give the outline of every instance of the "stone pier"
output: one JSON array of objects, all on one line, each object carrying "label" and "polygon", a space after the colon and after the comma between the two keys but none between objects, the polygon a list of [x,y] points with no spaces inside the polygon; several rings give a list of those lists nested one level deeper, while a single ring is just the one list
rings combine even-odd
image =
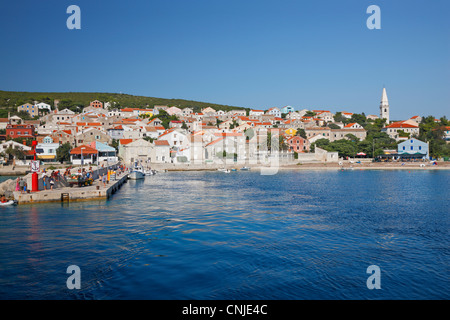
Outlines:
[{"label": "stone pier", "polygon": [[106,184],[106,188],[100,180],[95,180],[92,186],[88,186],[80,187],[76,186],[70,187],[61,187],[50,190],[42,190],[37,192],[23,193],[16,191],[14,193],[14,199],[18,201],[18,204],[43,203],[49,202],[82,201],[108,199],[113,194],[118,191],[123,184],[127,182],[128,176],[127,172],[121,175],[116,177],[116,180],[111,180]]}]

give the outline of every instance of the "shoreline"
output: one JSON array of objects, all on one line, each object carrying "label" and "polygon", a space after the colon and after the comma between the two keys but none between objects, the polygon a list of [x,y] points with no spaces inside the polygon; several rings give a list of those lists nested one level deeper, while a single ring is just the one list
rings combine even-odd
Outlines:
[{"label": "shoreline", "polygon": [[[271,168],[277,171],[300,170],[319,170],[323,171],[344,170],[344,171],[351,170],[385,170],[389,171],[394,170],[450,170],[450,163],[439,163],[436,165],[427,164],[421,168],[420,163],[414,163],[402,165],[389,163],[385,164],[376,164],[370,163],[354,164],[346,163],[341,166],[337,163],[308,163],[306,164],[296,164],[282,165],[275,167],[256,165],[227,165],[226,169],[236,169],[241,172],[240,168],[244,166],[250,167],[250,171],[255,171],[271,169]],[[176,172],[189,171],[216,171],[220,168],[225,167],[222,165],[179,165],[167,164],[165,165],[153,165],[152,168],[158,171]]]}]

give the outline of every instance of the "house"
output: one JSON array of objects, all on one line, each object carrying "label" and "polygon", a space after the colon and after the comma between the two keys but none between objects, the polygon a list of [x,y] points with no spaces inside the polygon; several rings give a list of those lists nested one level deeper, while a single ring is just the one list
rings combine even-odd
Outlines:
[{"label": "house", "polygon": [[170,162],[170,146],[167,140],[156,140],[153,142],[153,146],[151,152],[150,162],[153,163],[166,163]]},{"label": "house", "polygon": [[35,129],[34,125],[26,124],[20,124],[14,125],[9,123],[6,127],[6,137],[11,139],[18,138],[34,138],[35,136]]},{"label": "house", "polygon": [[106,165],[112,164],[117,162],[118,160],[117,153],[115,148],[103,143],[96,141],[92,142],[91,141],[90,147],[97,150],[98,152],[98,163],[100,164],[104,163]]},{"label": "house", "polygon": [[345,124],[344,129],[363,129],[363,127],[357,123],[350,123],[346,125]]},{"label": "house", "polygon": [[262,116],[264,113],[264,111],[262,110],[250,110],[249,115],[250,116]]},{"label": "house", "polygon": [[162,121],[160,119],[156,118],[152,119],[154,120],[149,121],[148,125],[157,127],[162,125]]},{"label": "house", "polygon": [[223,158],[224,153],[229,156],[236,156],[237,160],[241,159],[245,159],[246,139],[244,133],[219,133],[215,135],[216,139],[206,145],[204,149],[205,153],[204,160],[214,160]]},{"label": "house", "polygon": [[37,144],[36,147],[36,151],[37,159],[42,161],[45,162],[55,162],[56,160],[56,150],[59,148],[60,144],[56,140],[49,136],[47,136],[42,139],[42,142]]},{"label": "house", "polygon": [[[394,122],[388,125],[381,129],[381,131],[387,133],[392,139],[400,140],[402,135],[404,137],[418,136],[419,134],[419,125],[409,123],[405,121],[397,121],[399,122]],[[399,134],[404,131],[404,134]]]},{"label": "house", "polygon": [[310,148],[310,142],[302,137],[298,136],[295,136],[287,140],[287,142],[286,142],[289,147],[289,149],[297,153],[309,152]]},{"label": "house", "polygon": [[312,111],[316,113],[315,117],[319,119],[323,120],[326,122],[333,122],[334,120],[334,114],[327,110],[314,110]]},{"label": "house", "polygon": [[400,143],[399,143],[397,148],[398,150],[398,155],[402,158],[410,158],[408,157],[419,159],[424,159],[424,160],[429,158],[429,147],[428,143],[426,143],[417,139],[413,138],[412,138]]},{"label": "house", "polygon": [[380,118],[376,115],[368,115],[366,118],[370,120],[375,120]]},{"label": "house", "polygon": [[183,121],[177,120],[173,120],[169,122],[169,128],[181,128],[183,124]]},{"label": "house", "polygon": [[353,113],[347,112],[343,112],[345,111],[341,112],[341,115],[346,118],[349,119],[353,116]]},{"label": "house", "polygon": [[120,125],[107,129],[108,134],[111,138],[116,140],[123,139],[124,137],[124,127],[121,125]]},{"label": "house", "polygon": [[164,111],[168,109],[169,108],[168,106],[160,105],[155,105],[153,109],[154,112],[152,112],[156,115],[160,113],[159,112],[160,110],[164,110]]},{"label": "house", "polygon": [[[443,131],[443,139],[449,143],[450,141],[450,126],[443,126],[439,128],[439,129]],[[438,129],[434,129],[432,130],[436,130]]]},{"label": "house", "polygon": [[121,139],[119,146],[119,156],[125,164],[131,164],[136,161],[140,162],[144,164],[150,161],[152,149],[152,145],[150,142],[143,139],[139,139],[134,141],[129,141],[132,139]]},{"label": "house", "polygon": [[294,107],[290,106],[286,106],[282,108],[281,109],[281,113],[283,114],[287,114],[291,113],[295,111]]},{"label": "house", "polygon": [[351,135],[355,136],[360,142],[366,138],[367,132],[365,129],[361,128],[362,129],[346,128],[345,127],[342,129],[331,129],[330,132],[330,136],[329,138],[330,142],[343,139],[351,139],[346,135]]},{"label": "house", "polygon": [[187,136],[184,132],[184,130],[177,128],[171,128],[161,135],[159,136],[158,140],[167,140],[171,148],[179,149],[183,143],[184,143],[187,138]]},{"label": "house", "polygon": [[91,104],[89,105],[90,107],[103,109],[103,103],[97,100],[95,100],[89,103]]},{"label": "house", "polygon": [[27,103],[23,105],[17,107],[17,111],[19,112],[24,111],[22,112],[27,112],[31,117],[38,116],[39,112],[39,110],[37,106],[35,105],[29,104],[31,103]]},{"label": "house", "polygon": [[46,111],[51,112],[52,110],[50,105],[42,102],[37,104],[34,106],[38,108],[38,110],[48,110]]},{"label": "house", "polygon": [[6,129],[6,127],[9,123],[9,119],[7,118],[0,118],[0,129]]},{"label": "house", "polygon": [[331,129],[327,127],[312,127],[310,128],[305,128],[305,132],[308,139],[319,134],[320,135],[324,138],[329,140],[330,139]]},{"label": "house", "polygon": [[112,140],[111,136],[110,136],[106,133],[96,128],[89,128],[89,129],[79,132],[76,135],[76,140],[77,144],[88,144],[95,141],[104,142],[102,143],[110,144]]},{"label": "house", "polygon": [[281,113],[282,113],[280,109],[276,107],[272,107],[271,109],[270,107],[266,113],[267,114],[272,115],[276,117],[281,117]]},{"label": "house", "polygon": [[167,109],[166,108],[166,112],[170,115],[181,115],[183,112],[180,108],[173,106],[171,107]]},{"label": "house", "polygon": [[73,165],[95,164],[98,164],[98,151],[95,149],[87,145],[80,145],[70,151],[70,155],[71,161]]},{"label": "house", "polygon": [[287,135],[294,136],[297,132],[297,130],[293,128],[288,128],[290,129],[285,130],[285,132]]},{"label": "house", "polygon": [[216,110],[210,107],[207,107],[203,109],[200,111],[204,114],[210,114],[214,116],[216,115]]},{"label": "house", "polygon": [[233,117],[236,116],[246,116],[247,114],[246,110],[232,110],[228,112],[228,115]]},{"label": "house", "polygon": [[188,116],[192,114],[193,113],[193,109],[188,107],[184,108],[183,107],[182,112],[183,116]]},{"label": "house", "polygon": [[32,149],[32,147],[30,147],[25,144],[20,143],[12,140],[10,140],[0,144],[0,153],[4,153],[7,148],[8,150],[8,147],[16,148],[20,148],[25,151],[31,151]]}]

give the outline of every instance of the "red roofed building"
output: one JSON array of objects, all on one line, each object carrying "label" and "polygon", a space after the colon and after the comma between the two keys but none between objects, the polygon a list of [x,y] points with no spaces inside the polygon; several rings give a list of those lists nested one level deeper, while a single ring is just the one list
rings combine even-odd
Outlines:
[{"label": "red roofed building", "polygon": [[75,148],[70,151],[71,159],[72,164],[77,165],[88,164],[92,164],[97,163],[98,157],[98,150],[95,149],[87,145],[82,145]]},{"label": "red roofed building", "polygon": [[363,127],[357,123],[350,123],[346,125],[345,124],[344,128],[349,129],[363,129]]},{"label": "red roofed building", "polygon": [[399,131],[402,131],[410,135],[409,136],[409,137],[413,136],[418,136],[419,134],[419,126],[414,124],[411,124],[415,122],[399,121],[390,124],[380,130],[383,132],[385,132],[392,138],[398,140],[402,140],[401,138],[406,139],[404,138],[409,138],[407,137],[400,137]]}]

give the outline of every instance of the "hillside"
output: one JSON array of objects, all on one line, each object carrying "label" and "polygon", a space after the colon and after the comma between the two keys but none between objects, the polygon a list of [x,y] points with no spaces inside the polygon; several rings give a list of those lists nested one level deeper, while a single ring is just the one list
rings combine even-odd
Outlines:
[{"label": "hillside", "polygon": [[74,111],[78,111],[89,104],[92,100],[98,100],[104,102],[110,102],[116,108],[130,107],[137,108],[144,108],[147,106],[151,108],[155,105],[161,105],[176,106],[182,108],[187,107],[194,108],[195,113],[199,111],[203,108],[211,107],[217,110],[221,110],[228,111],[234,109],[244,109],[246,108],[224,105],[180,99],[170,99],[130,95],[126,94],[112,93],[76,92],[24,92],[0,91],[0,117],[4,117],[7,112],[17,112],[17,106],[27,103],[35,103],[33,101],[44,102],[54,107],[54,100],[59,100],[59,109],[68,108]]}]

